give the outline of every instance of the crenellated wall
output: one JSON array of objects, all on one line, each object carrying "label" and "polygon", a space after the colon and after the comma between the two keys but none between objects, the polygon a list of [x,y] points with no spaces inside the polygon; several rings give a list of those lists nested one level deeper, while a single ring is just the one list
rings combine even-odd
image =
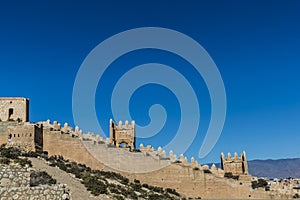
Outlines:
[{"label": "crenellated wall", "polygon": [[83,163],[92,168],[97,169],[103,169],[104,167],[102,163],[101,163],[92,156],[83,145],[80,138],[76,137],[72,137],[71,135],[62,133],[59,131],[46,131],[48,130],[44,131],[44,143],[43,150],[48,152],[49,155],[61,155],[65,158],[68,159],[73,160],[79,163]]},{"label": "crenellated wall", "polygon": [[[56,120],[52,123],[49,121],[37,123],[43,126],[43,150],[48,152],[49,155],[61,155],[65,158],[79,163],[83,163],[94,169],[101,169],[114,171],[126,176],[132,180],[137,179],[141,181],[141,183],[145,183],[165,188],[173,188],[182,194],[187,197],[215,199],[259,199],[282,198],[279,194],[274,195],[270,192],[262,191],[258,189],[253,190],[251,187],[251,175],[247,175],[245,167],[247,163],[244,152],[240,158],[236,154],[232,159],[231,156],[222,159],[224,170],[217,168],[214,164],[210,167],[206,165],[200,165],[194,158],[188,159],[182,153],[178,158],[171,150],[168,154],[160,147],[155,149],[149,145],[145,147],[142,143],[138,151],[131,152],[127,149],[119,148],[112,144],[110,138],[106,139],[92,133],[83,134],[79,127],[72,128],[66,122],[63,127]],[[232,169],[229,166],[234,162],[242,164],[235,169],[234,174],[239,174],[237,179],[223,177],[226,172]],[[284,199],[291,198],[287,194]]]},{"label": "crenellated wall", "polygon": [[232,158],[230,153],[229,152],[227,157],[224,156],[223,151],[221,154],[221,166],[225,173],[229,172],[233,174],[234,175],[248,174],[248,166],[246,158],[246,154],[244,151],[239,157],[238,155],[236,152]]}]

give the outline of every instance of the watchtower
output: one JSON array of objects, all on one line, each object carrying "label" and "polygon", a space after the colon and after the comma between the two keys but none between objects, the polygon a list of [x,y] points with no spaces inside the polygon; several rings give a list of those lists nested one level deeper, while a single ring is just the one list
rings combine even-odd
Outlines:
[{"label": "watchtower", "polygon": [[119,147],[127,147],[131,149],[135,149],[135,121],[132,121],[130,125],[127,120],[126,122],[125,120],[125,125],[122,124],[122,120],[121,122],[120,120],[118,125],[111,119],[110,119],[110,142],[116,146]]},{"label": "watchtower", "polygon": [[0,117],[1,121],[21,121],[25,122],[29,121],[29,99],[25,98],[15,97],[7,97],[3,98],[0,98]]},{"label": "watchtower", "polygon": [[225,173],[231,172],[232,174],[236,176],[239,175],[247,175],[248,173],[248,166],[246,158],[246,154],[244,151],[239,157],[237,153],[234,153],[234,157],[231,157],[231,155],[229,152],[227,157],[226,159],[223,153],[221,153],[221,166]]}]

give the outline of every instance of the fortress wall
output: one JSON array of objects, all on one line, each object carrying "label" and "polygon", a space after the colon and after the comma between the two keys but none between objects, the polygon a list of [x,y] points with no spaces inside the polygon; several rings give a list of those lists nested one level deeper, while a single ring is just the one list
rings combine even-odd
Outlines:
[{"label": "fortress wall", "polygon": [[66,134],[61,134],[60,131],[56,133],[44,130],[43,147],[43,151],[47,151],[50,155],[62,155],[65,159],[69,159],[75,161],[79,163],[83,163],[90,167],[94,169],[102,169],[104,168],[103,164],[94,158],[86,149],[82,144],[80,139],[78,138],[72,138],[70,135]]},{"label": "fortress wall", "polygon": [[[104,164],[96,159],[88,152],[80,139],[71,137],[69,134],[61,134],[61,131],[53,132],[44,130],[44,151],[48,151],[49,155],[61,155],[67,159],[73,160],[79,163],[83,163],[94,169],[103,169],[117,172],[127,177],[131,180],[135,179],[140,180],[142,184],[146,183],[150,185],[166,188],[171,188],[176,189],[179,193],[188,197],[214,199],[271,199],[268,193],[251,189],[251,181],[245,180],[241,181],[219,177],[213,174],[206,173],[202,170],[194,170],[192,167],[181,164],[172,164],[159,170],[146,173],[136,173],[136,174],[113,170],[108,167],[104,166]],[[128,162],[132,162],[129,159]]]},{"label": "fortress wall", "polygon": [[23,125],[18,125],[11,127],[8,128],[8,131],[10,138],[7,142],[8,146],[12,147],[16,147],[27,151],[35,151],[35,140],[34,142],[35,134],[35,125],[31,124],[27,125],[21,124]]},{"label": "fortress wall", "polygon": [[204,183],[204,174],[202,170],[194,170],[189,167],[183,167],[177,164],[173,164],[166,167],[156,171],[145,173],[129,175],[141,181],[141,183],[146,183],[155,186],[166,188],[172,188],[182,194],[187,195],[187,197],[203,197],[203,195],[199,195],[204,193],[205,184]]},{"label": "fortress wall", "polygon": [[[82,143],[80,139],[74,138],[67,134],[62,134],[58,131],[57,133],[48,131],[44,131],[44,151],[48,151],[49,155],[62,155],[64,158],[76,161],[76,162],[83,163],[90,167],[94,169],[100,169],[111,170],[120,173],[125,176],[132,180],[137,179],[144,183],[165,188],[173,188],[182,194],[186,195],[189,197],[204,197],[205,192],[214,191],[215,197],[220,197],[224,194],[222,192],[216,193],[215,191],[216,187],[223,188],[227,195],[228,195],[226,191],[233,189],[221,181],[218,182],[213,179],[214,175],[210,175],[204,174],[202,170],[194,170],[190,167],[183,167],[179,165],[173,164],[167,167],[152,172],[146,173],[132,174],[114,170],[110,169],[106,167],[99,161],[94,158],[85,148]],[[212,180],[208,182],[205,182],[205,179]]]},{"label": "fortress wall", "polygon": [[17,122],[13,122],[12,121],[8,122],[0,122],[0,145],[2,144],[6,144],[7,142],[8,136],[8,132],[7,127],[10,126],[14,126],[18,123]]},{"label": "fortress wall", "polygon": [[234,199],[250,199],[248,195],[251,195],[249,191],[250,182],[243,181],[242,185],[240,185],[240,181],[238,181],[231,179],[226,179],[218,177],[212,174],[206,174],[201,170],[194,170],[189,167],[183,167],[179,165],[173,164],[169,166],[157,171],[143,174],[139,174],[129,175],[139,180],[143,183],[149,184],[166,188],[172,188],[176,189],[180,193],[186,195],[187,197],[191,197],[198,198],[196,197],[215,199],[223,198]]}]

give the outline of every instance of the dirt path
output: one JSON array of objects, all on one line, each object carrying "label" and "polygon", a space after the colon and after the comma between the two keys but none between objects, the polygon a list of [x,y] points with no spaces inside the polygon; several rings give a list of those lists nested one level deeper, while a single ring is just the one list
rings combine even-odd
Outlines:
[{"label": "dirt path", "polygon": [[112,199],[105,196],[101,196],[95,197],[90,194],[86,189],[83,184],[80,183],[77,179],[73,177],[69,174],[63,171],[56,167],[52,167],[46,164],[43,160],[36,158],[29,158],[32,162],[33,168],[38,171],[45,171],[55,179],[56,179],[58,183],[67,184],[68,188],[70,189],[71,195],[71,199],[74,200],[110,200]]}]

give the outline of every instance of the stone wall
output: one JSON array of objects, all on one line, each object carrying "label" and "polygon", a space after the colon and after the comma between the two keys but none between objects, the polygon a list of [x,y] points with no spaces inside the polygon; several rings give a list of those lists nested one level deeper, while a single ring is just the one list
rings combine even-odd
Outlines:
[{"label": "stone wall", "polygon": [[5,144],[7,143],[8,135],[8,129],[6,129],[10,126],[14,126],[18,123],[16,122],[11,121],[9,122],[2,122],[4,121],[0,122],[0,144]]},{"label": "stone wall", "polygon": [[0,164],[0,187],[22,187],[29,186],[30,182],[30,169],[28,168],[23,167],[18,164],[17,164],[11,163],[13,164],[5,165]]},{"label": "stone wall", "polygon": [[59,184],[61,185],[51,186],[46,185],[34,187],[20,187],[4,188],[0,188],[0,200],[24,199],[37,200],[63,200],[63,196],[65,192],[65,185]]},{"label": "stone wall", "polygon": [[125,146],[123,147],[128,147],[131,149],[135,149],[135,121],[132,121],[130,125],[128,121],[125,121],[125,122],[124,126],[120,120],[118,126],[111,118],[110,121],[110,142],[119,148],[122,143]]},{"label": "stone wall", "polygon": [[43,185],[34,187],[30,187],[30,172],[32,169],[27,166],[22,167],[18,164],[12,163],[8,165],[0,164],[0,199],[3,200],[21,199],[40,200],[63,200],[65,195],[68,190],[64,184],[51,185],[51,186],[47,185]]},{"label": "stone wall", "polygon": [[18,120],[18,119],[26,122],[29,121],[29,100],[25,98],[0,98],[0,117],[1,121],[16,120],[14,121]]},{"label": "stone wall", "polygon": [[6,142],[8,147],[15,147],[28,151],[40,151],[42,150],[43,142],[43,134],[42,129],[43,129],[41,124],[33,124],[26,122],[24,123],[20,123],[14,126],[9,126],[8,129],[7,138],[7,142]]},{"label": "stone wall", "polygon": [[[79,163],[83,163],[94,169],[98,169],[114,171],[123,175],[132,180],[137,179],[144,183],[165,188],[173,188],[177,190],[186,197],[195,197],[222,199],[263,199],[278,198],[282,196],[272,193],[251,188],[251,176],[247,174],[246,158],[244,152],[240,158],[235,154],[233,158],[229,156],[229,159],[223,159],[225,166],[231,166],[232,163],[243,163],[243,172],[235,171],[240,174],[238,180],[228,178],[224,178],[224,170],[215,168],[214,164],[210,169],[207,165],[200,166],[192,157],[190,163],[184,155],[180,155],[179,158],[171,151],[167,157],[165,150],[159,147],[156,151],[153,147],[140,145],[140,152],[130,152],[122,148],[118,148],[102,138],[91,133],[85,134],[77,127],[74,130],[66,124],[62,127],[57,121],[51,124],[49,120],[46,122],[40,122],[43,126],[43,150],[48,152],[49,155],[61,155],[66,159],[72,160]],[[285,199],[290,198],[290,196],[285,196]],[[125,172],[120,169],[126,169]]]},{"label": "stone wall", "polygon": [[[44,151],[48,151],[49,155],[61,155],[67,159],[75,161],[79,163],[83,163],[94,169],[99,169],[115,171],[127,177],[131,180],[137,179],[144,183],[165,188],[174,188],[183,195],[187,197],[214,199],[265,199],[276,198],[268,192],[251,189],[251,176],[246,174],[241,175],[242,177],[238,180],[228,178],[224,178],[224,171],[215,167],[201,166],[192,157],[190,164],[182,154],[179,159],[171,151],[169,156],[166,156],[166,152],[159,147],[157,151],[151,146],[144,147],[140,145],[142,152],[129,152],[124,149],[111,146],[105,142],[97,142],[97,137],[92,134],[84,134],[79,137],[75,137],[71,131],[68,135],[60,130],[52,131],[44,129]],[[149,167],[155,169],[158,165],[163,167],[156,170],[151,170],[146,173],[136,173],[141,169],[147,170]],[[123,170],[124,168],[133,170],[125,172],[117,169],[121,166]],[[172,162],[170,164],[163,166],[165,162]],[[109,165],[104,164],[109,161]],[[204,170],[209,171],[207,174]]]},{"label": "stone wall", "polygon": [[74,137],[74,138],[69,134],[64,134],[60,131],[50,131],[44,130],[43,138],[44,138],[43,150],[48,152],[49,156],[52,155],[62,155],[64,158],[69,159],[75,161],[79,163],[83,163],[90,167],[94,169],[103,169],[104,167],[102,163],[95,159],[93,155],[92,156],[83,145],[80,138]]}]

